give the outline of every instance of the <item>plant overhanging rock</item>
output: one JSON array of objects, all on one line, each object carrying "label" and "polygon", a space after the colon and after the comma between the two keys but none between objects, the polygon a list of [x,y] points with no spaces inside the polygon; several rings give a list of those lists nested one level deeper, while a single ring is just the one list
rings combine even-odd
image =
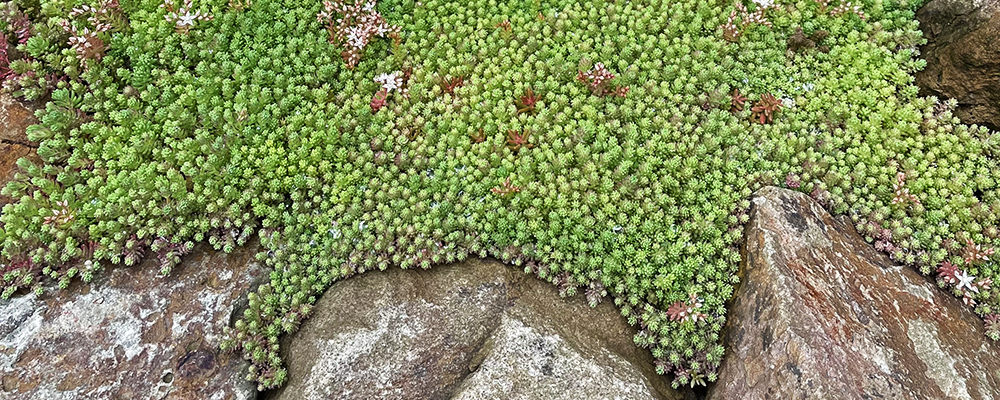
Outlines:
[{"label": "plant overhanging rock", "polygon": [[919,2],[892,0],[865,3],[761,0],[722,5],[691,0],[597,1],[304,0],[239,1],[87,0],[13,0],[0,6],[0,73],[4,89],[17,96],[48,101],[37,125],[27,130],[45,164],[20,161],[20,175],[1,192],[18,200],[0,214],[0,288],[4,297],[81,277],[87,282],[105,266],[133,263],[155,253],[166,275],[196,241],[230,252],[256,234],[265,250],[256,256],[273,268],[269,281],[249,296],[249,307],[223,344],[253,361],[248,376],[263,388],[281,385],[287,377],[279,355],[279,336],[297,328],[329,285],[363,272],[392,267],[425,268],[470,257],[498,257],[556,285],[562,294],[584,293],[592,305],[609,296],[639,332],[634,342],[652,351],[658,372],[672,374],[675,385],[712,382],[724,351],[718,343],[740,258],[738,247],[752,192],[766,185],[784,185],[811,194],[833,212],[850,216],[865,237],[896,260],[931,274],[984,317],[991,337],[997,338],[999,295],[991,283],[1000,277],[993,249],[1000,247],[997,134],[961,124],[950,113],[956,103],[918,97],[911,74],[924,65],[915,52],[922,40],[913,13]]}]

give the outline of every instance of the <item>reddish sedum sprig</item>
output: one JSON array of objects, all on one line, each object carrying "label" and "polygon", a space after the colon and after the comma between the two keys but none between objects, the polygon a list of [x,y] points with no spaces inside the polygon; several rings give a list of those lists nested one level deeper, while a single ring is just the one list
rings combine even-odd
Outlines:
[{"label": "reddish sedum sprig", "polygon": [[762,124],[768,124],[772,122],[775,114],[780,111],[782,104],[776,97],[769,93],[765,93],[757,103],[751,108],[752,113],[752,118]]},{"label": "reddish sedum sprig", "polygon": [[439,84],[443,92],[451,95],[455,95],[455,90],[460,87],[464,86],[464,81],[465,77],[460,76],[448,78],[446,77],[439,77]]},{"label": "reddish sedum sprig", "polygon": [[473,144],[483,143],[486,139],[486,135],[483,129],[484,128],[479,128],[477,132],[470,132],[469,135],[471,140]]},{"label": "reddish sedum sprig", "polygon": [[963,251],[963,258],[966,263],[971,265],[971,264],[983,261],[989,261],[989,256],[994,254],[995,250],[990,248],[983,250],[980,245],[975,243],[970,239],[966,239],[966,246]]},{"label": "reddish sedum sprig", "polygon": [[385,89],[381,89],[375,94],[370,102],[370,107],[373,114],[377,113],[387,102],[388,97],[388,93]]},{"label": "reddish sedum sprig", "polygon": [[919,205],[920,203],[919,199],[914,195],[910,193],[908,189],[904,186],[905,184],[906,174],[900,171],[897,175],[896,183],[894,184],[893,189],[895,194],[891,204],[896,204],[903,203],[907,201],[911,201]]},{"label": "reddish sedum sprig", "polygon": [[501,35],[504,40],[510,40],[512,37],[512,26],[510,20],[504,20],[496,25],[495,27],[501,29]]},{"label": "reddish sedum sprig", "polygon": [[527,128],[519,132],[516,130],[509,130],[507,138],[507,146],[512,152],[516,153],[523,148],[529,149],[533,147],[533,144],[528,142],[528,138],[531,132]]},{"label": "reddish sedum sprig", "polygon": [[0,81],[2,81],[9,76],[13,74],[13,72],[9,67],[8,49],[7,38],[4,32],[0,31]]},{"label": "reddish sedum sprig", "polygon": [[32,23],[28,16],[19,10],[12,4],[8,4],[8,8],[5,10],[0,8],[0,18],[3,17],[2,13],[6,12],[7,14],[5,19],[8,23],[7,30],[9,32],[13,32],[13,36],[16,40],[17,44],[25,44],[32,35]]},{"label": "reddish sedum sprig", "polygon": [[534,114],[536,110],[536,103],[540,100],[540,96],[535,94],[531,88],[528,88],[525,92],[525,94],[517,99],[514,104],[517,109],[517,114],[519,115],[523,113]]},{"label": "reddish sedum sprig", "polygon": [[495,187],[491,189],[492,192],[499,195],[506,196],[510,194],[521,192],[521,188],[512,184],[510,176],[499,186]]},{"label": "reddish sedum sprig", "polygon": [[398,36],[400,30],[399,26],[391,26],[385,20],[375,9],[376,0],[359,1],[353,4],[347,4],[342,0],[334,0],[332,1],[324,1],[324,10],[317,14],[317,19],[320,23],[324,23],[329,35],[329,42],[336,45],[343,45],[344,49],[341,54],[349,69],[353,69],[358,63],[364,49],[374,37]]},{"label": "reddish sedum sprig", "polygon": [[1000,314],[993,313],[995,314],[989,314],[984,317],[985,327],[985,332],[986,336],[994,340],[1000,340]]},{"label": "reddish sedum sprig", "polygon": [[786,175],[785,182],[786,187],[791,188],[797,188],[801,187],[801,182],[800,178],[796,173],[791,172]]},{"label": "reddish sedum sprig", "polygon": [[596,63],[592,70],[587,72],[579,71],[576,79],[581,82],[586,83],[594,95],[599,96],[615,95],[621,97],[625,97],[630,88],[626,86],[621,86],[611,89],[610,82],[616,76],[604,67],[603,63]]},{"label": "reddish sedum sprig", "polygon": [[[60,25],[70,36],[68,43],[76,53],[84,68],[88,68],[84,60],[93,60],[100,61],[108,48],[107,44],[97,35],[114,29],[116,19],[121,18],[118,0],[102,0],[96,7],[85,5],[73,8],[69,15],[72,20],[81,16],[89,14],[84,24],[68,20],[60,20]],[[81,28],[80,25],[89,25]]]},{"label": "reddish sedum sprig", "polygon": [[674,303],[668,308],[667,313],[672,321],[678,321],[682,322],[691,321],[702,321],[706,319],[706,315],[696,310],[703,306],[702,300],[698,298],[697,295],[691,294],[688,301],[679,301]]},{"label": "reddish sedum sprig", "polygon": [[[774,2],[764,1],[759,1],[757,9],[751,14],[748,10],[740,1],[735,1],[735,10],[731,11],[726,23],[719,26],[723,31],[723,37],[726,41],[735,43],[740,38],[742,34],[741,30],[745,31],[750,26],[754,24],[760,24],[769,27],[773,26],[771,22],[766,19],[764,12],[769,8],[775,7]],[[740,22],[737,22],[738,17]]]},{"label": "reddish sedum sprig", "polygon": [[595,307],[602,302],[604,296],[607,296],[607,292],[604,286],[601,282],[595,280],[591,282],[585,292],[588,303],[592,308]]},{"label": "reddish sedum sprig", "polygon": [[731,105],[730,112],[735,114],[740,112],[744,109],[747,98],[740,93],[738,88],[732,91],[730,95],[731,97]]},{"label": "reddish sedum sprig", "polygon": [[940,280],[948,284],[954,284],[958,282],[957,275],[961,269],[947,261],[945,261],[936,271]]},{"label": "reddish sedum sprig", "polygon": [[159,237],[151,244],[151,250],[155,251],[160,264],[160,271],[162,275],[168,275],[174,266],[180,263],[180,257],[184,256],[190,253],[193,248],[193,244],[189,243],[174,243],[164,237]]}]

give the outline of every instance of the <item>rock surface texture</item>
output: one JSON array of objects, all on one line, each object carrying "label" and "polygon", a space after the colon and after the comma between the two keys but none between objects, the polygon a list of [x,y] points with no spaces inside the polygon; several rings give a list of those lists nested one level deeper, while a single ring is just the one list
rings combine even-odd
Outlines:
[{"label": "rock surface texture", "polygon": [[[28,106],[16,101],[7,94],[0,93],[0,189],[13,178],[17,170],[16,164],[17,160],[23,157],[28,158],[37,163],[42,163],[35,151],[37,144],[28,141],[25,132],[27,126],[37,123],[37,119],[34,116],[32,106]],[[0,207],[14,200],[0,194]]]},{"label": "rock surface texture", "polygon": [[54,291],[40,297],[30,294],[0,302],[0,399],[219,399],[251,399],[257,396],[256,387],[243,379],[248,365],[236,355],[221,353],[218,346],[223,327],[229,324],[234,308],[238,308],[257,277],[264,275],[263,267],[252,259],[257,246],[248,246],[228,255],[202,245],[196,247],[167,278],[158,277],[159,264],[154,258],[134,267],[102,271],[92,286],[77,282],[64,291]]},{"label": "rock surface texture", "polygon": [[335,284],[318,302],[313,316],[303,323],[302,329],[285,340],[285,357],[289,370],[289,384],[266,397],[272,399],[328,399],[333,398],[416,399],[681,399],[684,395],[669,388],[669,377],[656,376],[649,353],[630,342],[634,331],[608,301],[591,310],[581,296],[561,300],[553,286],[495,261],[469,260],[461,263],[424,270],[391,270],[367,273]]},{"label": "rock surface texture", "polygon": [[1000,129],[1000,76],[997,72],[1000,68],[1000,19],[1000,0],[931,0],[917,11],[917,18],[928,42],[921,49],[921,57],[927,61],[927,67],[922,71],[916,73],[916,83],[921,90],[920,95],[935,95],[942,99],[949,98],[958,100],[959,108],[955,113],[964,123],[984,125],[994,130]]},{"label": "rock surface texture", "polygon": [[957,299],[936,288],[932,282],[909,267],[894,265],[888,258],[863,241],[850,224],[830,216],[822,207],[802,193],[769,187],[755,194],[752,216],[745,230],[744,281],[736,293],[724,337],[727,353],[719,372],[719,380],[709,391],[709,399],[997,399],[1000,392],[1000,345],[984,337],[982,322]]}]

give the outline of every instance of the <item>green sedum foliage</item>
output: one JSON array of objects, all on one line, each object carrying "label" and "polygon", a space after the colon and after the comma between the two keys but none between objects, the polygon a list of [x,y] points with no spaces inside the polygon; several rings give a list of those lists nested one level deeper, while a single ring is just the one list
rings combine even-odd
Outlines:
[{"label": "green sedum foliage", "polygon": [[[64,287],[77,274],[88,282],[103,264],[133,265],[145,255],[156,254],[166,275],[196,241],[230,252],[257,234],[265,250],[256,256],[274,268],[223,346],[241,351],[253,363],[247,378],[271,388],[287,380],[279,353],[279,335],[296,330],[319,296],[334,282],[374,269],[429,267],[470,257],[498,257],[558,286],[561,295],[584,294],[593,305],[609,295],[630,323],[641,328],[634,342],[651,350],[659,372],[673,374],[675,385],[713,382],[723,351],[718,339],[738,276],[739,246],[752,192],[766,185],[782,185],[809,193],[834,212],[851,216],[861,233],[896,260],[931,274],[991,322],[1000,306],[997,290],[988,284],[1000,274],[989,253],[999,245],[1000,194],[995,177],[1000,137],[979,127],[962,125],[950,114],[955,104],[918,97],[911,73],[924,66],[915,49],[922,39],[913,12],[920,2],[863,0],[859,12],[831,12],[837,4],[786,1],[769,8],[749,2],[730,27],[724,27],[737,6],[726,1],[508,1],[382,0],[376,8],[400,34],[373,38],[351,69],[317,15],[325,6],[318,0],[194,1],[200,18],[187,26],[158,0],[119,0],[115,22],[97,36],[108,47],[102,56],[84,56],[69,47],[70,30],[57,28],[78,6],[113,7],[84,0],[14,0],[9,7],[19,7],[40,27],[24,45],[9,35],[10,55],[32,54],[16,74],[59,72],[50,100],[28,137],[41,143],[42,167],[21,160],[22,174],[2,192],[20,200],[3,208],[0,231],[3,297],[56,280]],[[395,73],[407,90],[385,90],[374,78]],[[593,80],[600,62],[614,78],[599,84]],[[72,18],[79,31],[89,23],[85,13]],[[11,34],[12,18],[4,17],[0,27]],[[745,23],[756,12],[768,22]],[[745,95],[745,108],[732,100]]]}]

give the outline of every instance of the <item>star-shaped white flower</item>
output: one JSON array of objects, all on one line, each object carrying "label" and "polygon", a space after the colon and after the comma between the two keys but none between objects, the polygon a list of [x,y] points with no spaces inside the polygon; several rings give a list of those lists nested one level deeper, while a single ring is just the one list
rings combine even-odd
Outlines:
[{"label": "star-shaped white flower", "polygon": [[956,288],[960,290],[964,288],[974,292],[978,294],[979,288],[973,284],[976,278],[974,276],[968,275],[965,270],[961,270],[954,276],[958,281]]},{"label": "star-shaped white flower", "polygon": [[352,27],[348,28],[347,41],[349,45],[359,50],[364,48],[367,43],[368,39],[366,35],[364,30],[360,27]]},{"label": "star-shaped white flower", "polygon": [[189,14],[180,15],[176,23],[178,27],[189,26],[193,26],[195,21],[198,17],[197,13],[196,15]]},{"label": "star-shaped white flower", "polygon": [[374,82],[381,83],[382,87],[387,93],[400,88],[402,84],[402,80],[397,71],[390,74],[385,73],[381,74],[374,79]]}]

